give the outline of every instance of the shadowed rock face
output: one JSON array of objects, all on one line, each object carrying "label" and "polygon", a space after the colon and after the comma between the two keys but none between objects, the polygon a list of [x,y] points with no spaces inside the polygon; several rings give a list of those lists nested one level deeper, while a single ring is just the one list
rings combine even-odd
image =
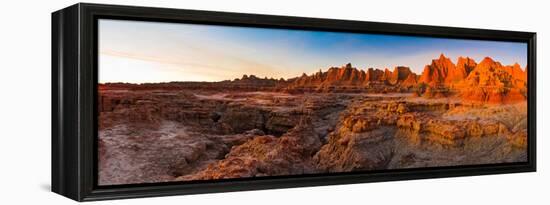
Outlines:
[{"label": "shadowed rock face", "polygon": [[[286,172],[282,172],[283,166],[267,173],[294,174],[313,170],[310,160],[303,159],[307,155],[312,156],[335,125],[339,112],[345,109],[352,96],[327,94],[311,96],[307,95],[291,95],[283,93],[259,92],[249,92],[219,93],[182,90],[148,90],[142,89],[132,90],[106,89],[100,91],[99,100],[100,113],[99,120],[99,183],[104,185],[115,184],[142,183],[172,181],[200,178],[198,173],[213,166],[216,162],[233,164],[245,158],[223,160],[230,156],[239,156],[252,149],[269,150],[279,146],[280,151],[271,161],[263,162],[263,166],[267,166],[283,157],[294,156],[290,161],[284,162],[290,166]],[[251,153],[251,157],[256,158],[260,155]],[[235,172],[224,177],[236,176]],[[299,160],[303,160],[303,165],[298,165]],[[309,166],[310,170],[302,171]],[[205,173],[202,178],[208,178]]]},{"label": "shadowed rock face", "polygon": [[466,57],[467,58],[461,57],[459,57],[457,63],[456,68],[452,74],[446,79],[446,83],[449,85],[460,82],[460,81],[464,80],[477,65],[477,64],[473,59]]},{"label": "shadowed rock face", "polygon": [[419,77],[406,67],[396,67],[393,71],[373,69],[364,71],[347,65],[292,79],[270,79],[247,75],[235,80],[210,83],[197,83],[193,82],[148,84],[100,84],[98,97],[99,125],[98,149],[99,167],[99,184],[103,185],[222,179],[339,172],[518,162],[527,161],[527,132],[526,73],[518,65],[506,66],[487,58],[478,64],[470,58],[459,58],[456,65],[443,55],[431,63]]},{"label": "shadowed rock face", "polygon": [[319,137],[315,132],[310,118],[302,118],[298,125],[287,133],[278,138],[271,136],[259,136],[239,146],[234,147],[225,157],[226,158],[210,165],[204,170],[192,175],[182,177],[183,180],[204,180],[251,177],[306,174],[315,172],[315,167],[311,161],[311,156],[320,148],[321,144]]}]

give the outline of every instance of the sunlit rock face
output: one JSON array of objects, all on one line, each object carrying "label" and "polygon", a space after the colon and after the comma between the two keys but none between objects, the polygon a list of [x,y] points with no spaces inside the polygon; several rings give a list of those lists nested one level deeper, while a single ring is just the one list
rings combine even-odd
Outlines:
[{"label": "sunlit rock face", "polygon": [[387,68],[383,70],[379,69],[370,68],[365,71],[352,66],[351,64],[347,64],[341,67],[331,67],[325,73],[321,70],[311,75],[304,74],[301,76],[290,80],[289,84],[286,88],[287,91],[296,93],[311,92],[338,92],[342,93],[361,92],[379,93],[384,92],[405,90],[416,85],[417,83],[417,75],[411,71],[409,67],[401,66],[395,67],[392,72]]},{"label": "sunlit rock face", "polygon": [[524,101],[526,98],[526,90],[527,82],[526,73],[516,64],[512,66],[504,66],[499,63],[494,61],[490,58],[486,58],[473,69],[470,75],[466,78],[461,87],[461,95],[463,99],[471,101],[479,101],[493,103],[511,103]]},{"label": "sunlit rock face", "polygon": [[435,59],[418,75],[405,66],[399,66],[392,69],[359,69],[350,64],[288,79],[261,78],[248,74],[241,78],[219,82],[183,82],[139,84],[112,83],[99,85],[98,104],[98,157],[99,184],[103,185],[222,179],[412,168],[517,162],[527,161],[527,73],[518,65],[504,66],[488,57],[478,63],[468,57],[459,57],[456,64],[443,55]]}]

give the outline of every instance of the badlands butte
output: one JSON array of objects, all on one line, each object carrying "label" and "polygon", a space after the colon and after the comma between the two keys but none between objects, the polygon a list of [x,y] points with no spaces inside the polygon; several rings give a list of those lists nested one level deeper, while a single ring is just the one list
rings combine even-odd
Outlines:
[{"label": "badlands butte", "polygon": [[527,69],[517,65],[503,65],[488,57],[479,62],[467,57],[459,57],[455,63],[443,54],[425,67],[422,73],[418,74],[403,66],[392,69],[357,69],[350,64],[289,79],[259,78],[253,75],[245,75],[239,79],[216,82],[177,82],[136,84],[120,83],[99,84],[98,106],[99,116],[98,158],[99,162],[99,184],[103,185],[239,178],[413,168],[517,162],[527,161]]}]

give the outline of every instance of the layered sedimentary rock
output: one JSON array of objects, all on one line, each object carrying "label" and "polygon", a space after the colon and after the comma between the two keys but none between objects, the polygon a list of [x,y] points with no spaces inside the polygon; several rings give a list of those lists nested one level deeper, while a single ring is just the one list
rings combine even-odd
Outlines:
[{"label": "layered sedimentary rock", "polygon": [[[340,123],[330,135],[328,141],[314,157],[317,167],[320,171],[333,172],[344,172],[348,171],[390,169],[396,168],[446,166],[465,164],[477,164],[518,161],[526,160],[526,153],[522,150],[526,149],[526,126],[516,127],[502,123],[498,120],[506,120],[515,123],[523,120],[509,117],[511,113],[520,112],[525,108],[510,107],[506,109],[492,108],[488,110],[484,108],[467,107],[460,104],[393,101],[382,103],[373,100],[352,105],[347,111],[341,115]],[[462,118],[464,110],[468,110],[468,116],[478,119]],[[491,112],[497,116],[485,115],[480,112]],[[524,120],[526,115],[522,114]]]},{"label": "layered sedimentary rock", "polygon": [[306,174],[315,172],[314,167],[311,160],[311,156],[318,150],[321,145],[319,138],[314,131],[311,120],[307,118],[303,118],[297,126],[282,136],[278,138],[271,136],[259,136],[241,145],[233,147],[224,159],[210,165],[205,169],[195,174],[182,177],[183,180],[205,180],[216,179],[239,178],[267,176],[288,175]]},{"label": "layered sedimentary rock", "polygon": [[510,66],[504,66],[487,57],[478,65],[473,59],[466,57],[459,57],[456,64],[442,53],[439,58],[432,60],[431,64],[425,66],[422,73],[419,77],[407,67],[399,66],[392,71],[388,69],[380,70],[370,68],[366,71],[355,68],[350,64],[340,67],[329,68],[327,72],[320,71],[312,75],[303,74],[299,77],[288,81],[287,91],[292,92],[365,92],[369,93],[406,92],[411,92],[418,96],[423,96],[429,98],[443,98],[458,94],[466,100],[471,101],[493,103],[514,103],[526,99],[526,86],[527,74],[517,63]]},{"label": "layered sedimentary rock", "polygon": [[133,91],[109,90],[102,93],[99,140],[100,184],[117,184],[244,177],[386,169],[399,168],[524,161],[527,143],[526,122],[526,108],[513,105],[502,105],[478,108],[456,102],[420,101],[398,96],[373,96],[338,94],[295,95],[267,93],[238,93],[221,95],[214,93],[194,93],[167,91]]},{"label": "layered sedimentary rock", "polygon": [[515,64],[515,66],[504,66],[488,57],[483,59],[471,72],[465,80],[460,83],[460,94],[463,99],[470,101],[477,101],[493,103],[510,103],[524,101],[526,98],[526,75],[524,71],[519,68],[519,65]]},{"label": "layered sedimentary rock", "polygon": [[217,82],[181,82],[136,84],[120,83],[100,84],[99,88],[139,90],[190,90],[221,91],[225,89],[236,91],[260,91],[298,93],[320,92],[331,93],[392,93],[398,92],[412,93],[416,96],[423,96],[429,98],[437,98],[457,96],[469,101],[493,103],[514,103],[526,99],[527,72],[517,64],[505,66],[486,57],[479,65],[472,59],[467,57],[459,57],[456,64],[442,53],[437,59],[433,59],[431,63],[426,65],[420,76],[411,71],[408,67],[398,66],[391,70],[387,68],[383,70],[370,68],[366,70],[358,69],[349,64],[339,67],[331,67],[325,73],[321,70],[311,75],[303,74],[298,77],[287,79],[258,78],[254,75],[244,75],[240,78]]},{"label": "layered sedimentary rock", "polygon": [[518,64],[506,67],[488,57],[478,64],[473,59],[460,57],[456,64],[442,54],[427,67],[420,77],[406,67],[382,70],[374,69],[361,70],[347,65],[295,78],[278,80],[246,75],[238,79],[219,82],[184,82],[137,84],[117,83],[99,84],[98,103],[98,137],[99,181],[101,185],[143,183],[187,180],[200,180],[374,170],[516,162],[525,162],[527,158],[527,111],[526,94],[527,74]]},{"label": "layered sedimentary rock", "polygon": [[439,59],[433,59],[430,65],[426,65],[419,79],[419,82],[429,85],[430,87],[434,87],[443,86],[449,77],[449,73],[455,73],[456,66],[452,63],[450,59],[441,54]]},{"label": "layered sedimentary rock", "polygon": [[478,65],[474,60],[469,58],[459,57],[456,65],[448,58],[442,54],[439,59],[434,59],[431,64],[426,66],[419,80],[419,88],[416,92],[423,96],[430,98],[434,98],[448,97],[454,94],[467,101],[499,104],[520,102],[526,99],[526,85],[527,76],[525,71],[521,69],[518,63],[511,66],[504,66],[488,57],[483,59]]},{"label": "layered sedimentary rock", "polygon": [[444,86],[448,87],[452,87],[453,85],[462,81],[466,78],[476,65],[476,63],[473,59],[461,57],[459,57],[456,65],[448,58],[441,53],[440,58],[432,60],[431,64],[425,66],[421,76],[420,75],[419,83],[427,84],[431,87],[440,87]]},{"label": "layered sedimentary rock", "polygon": [[392,85],[396,85],[400,84],[401,85],[406,81],[407,86],[416,84],[416,74],[413,73],[410,69],[410,68],[402,66],[399,66],[394,69],[395,70],[388,75],[390,75],[387,79],[388,83]]},{"label": "layered sedimentary rock", "polygon": [[469,74],[477,65],[477,64],[473,59],[466,57],[467,58],[461,57],[459,57],[456,65],[456,69],[454,70],[454,74],[448,76],[451,76],[446,79],[447,84],[452,85],[456,83],[458,83],[466,78]]},{"label": "layered sedimentary rock", "polygon": [[408,67],[400,66],[396,67],[392,72],[388,69],[382,70],[370,68],[366,71],[355,68],[350,64],[346,64],[345,66],[339,67],[331,67],[326,72],[320,71],[310,75],[304,74],[297,78],[292,80],[287,89],[290,91],[339,92],[360,92],[364,91],[371,92],[381,92],[389,89],[397,91],[402,87],[408,88],[417,84],[417,76]]},{"label": "layered sedimentary rock", "polygon": [[[170,181],[178,180],[179,176],[190,175],[206,168],[206,166],[222,159],[230,152],[231,148],[247,142],[258,137],[278,139],[283,137],[291,138],[288,132],[300,124],[300,119],[310,116],[309,124],[314,126],[308,131],[321,142],[336,124],[338,113],[344,109],[351,97],[332,94],[325,94],[313,96],[294,96],[284,93],[256,92],[226,92],[222,94],[214,92],[198,91],[192,92],[185,90],[178,91],[153,89],[145,90],[140,89],[132,90],[110,88],[101,90],[98,99],[99,122],[100,178],[101,184],[121,184]],[[276,143],[287,143],[283,140]]]}]

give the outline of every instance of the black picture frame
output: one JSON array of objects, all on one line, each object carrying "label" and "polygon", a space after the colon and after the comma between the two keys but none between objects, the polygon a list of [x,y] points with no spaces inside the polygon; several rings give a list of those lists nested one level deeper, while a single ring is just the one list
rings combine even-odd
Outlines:
[{"label": "black picture frame", "polygon": [[[205,193],[311,186],[418,179],[526,172],[536,172],[536,32],[523,32],[416,25],[295,17],[190,10],[110,5],[80,3],[52,13],[52,154],[52,191],[77,201],[85,201]],[[528,162],[522,163],[425,168],[406,170],[388,170],[372,172],[308,175],[292,177],[269,177],[258,179],[245,179],[179,183],[146,184],[99,187],[96,182],[97,156],[97,112],[96,105],[98,77],[97,72],[97,20],[100,18],[138,20],[259,27],[352,32],[359,33],[377,33],[403,35],[413,35],[453,38],[521,42],[528,43]]]}]

